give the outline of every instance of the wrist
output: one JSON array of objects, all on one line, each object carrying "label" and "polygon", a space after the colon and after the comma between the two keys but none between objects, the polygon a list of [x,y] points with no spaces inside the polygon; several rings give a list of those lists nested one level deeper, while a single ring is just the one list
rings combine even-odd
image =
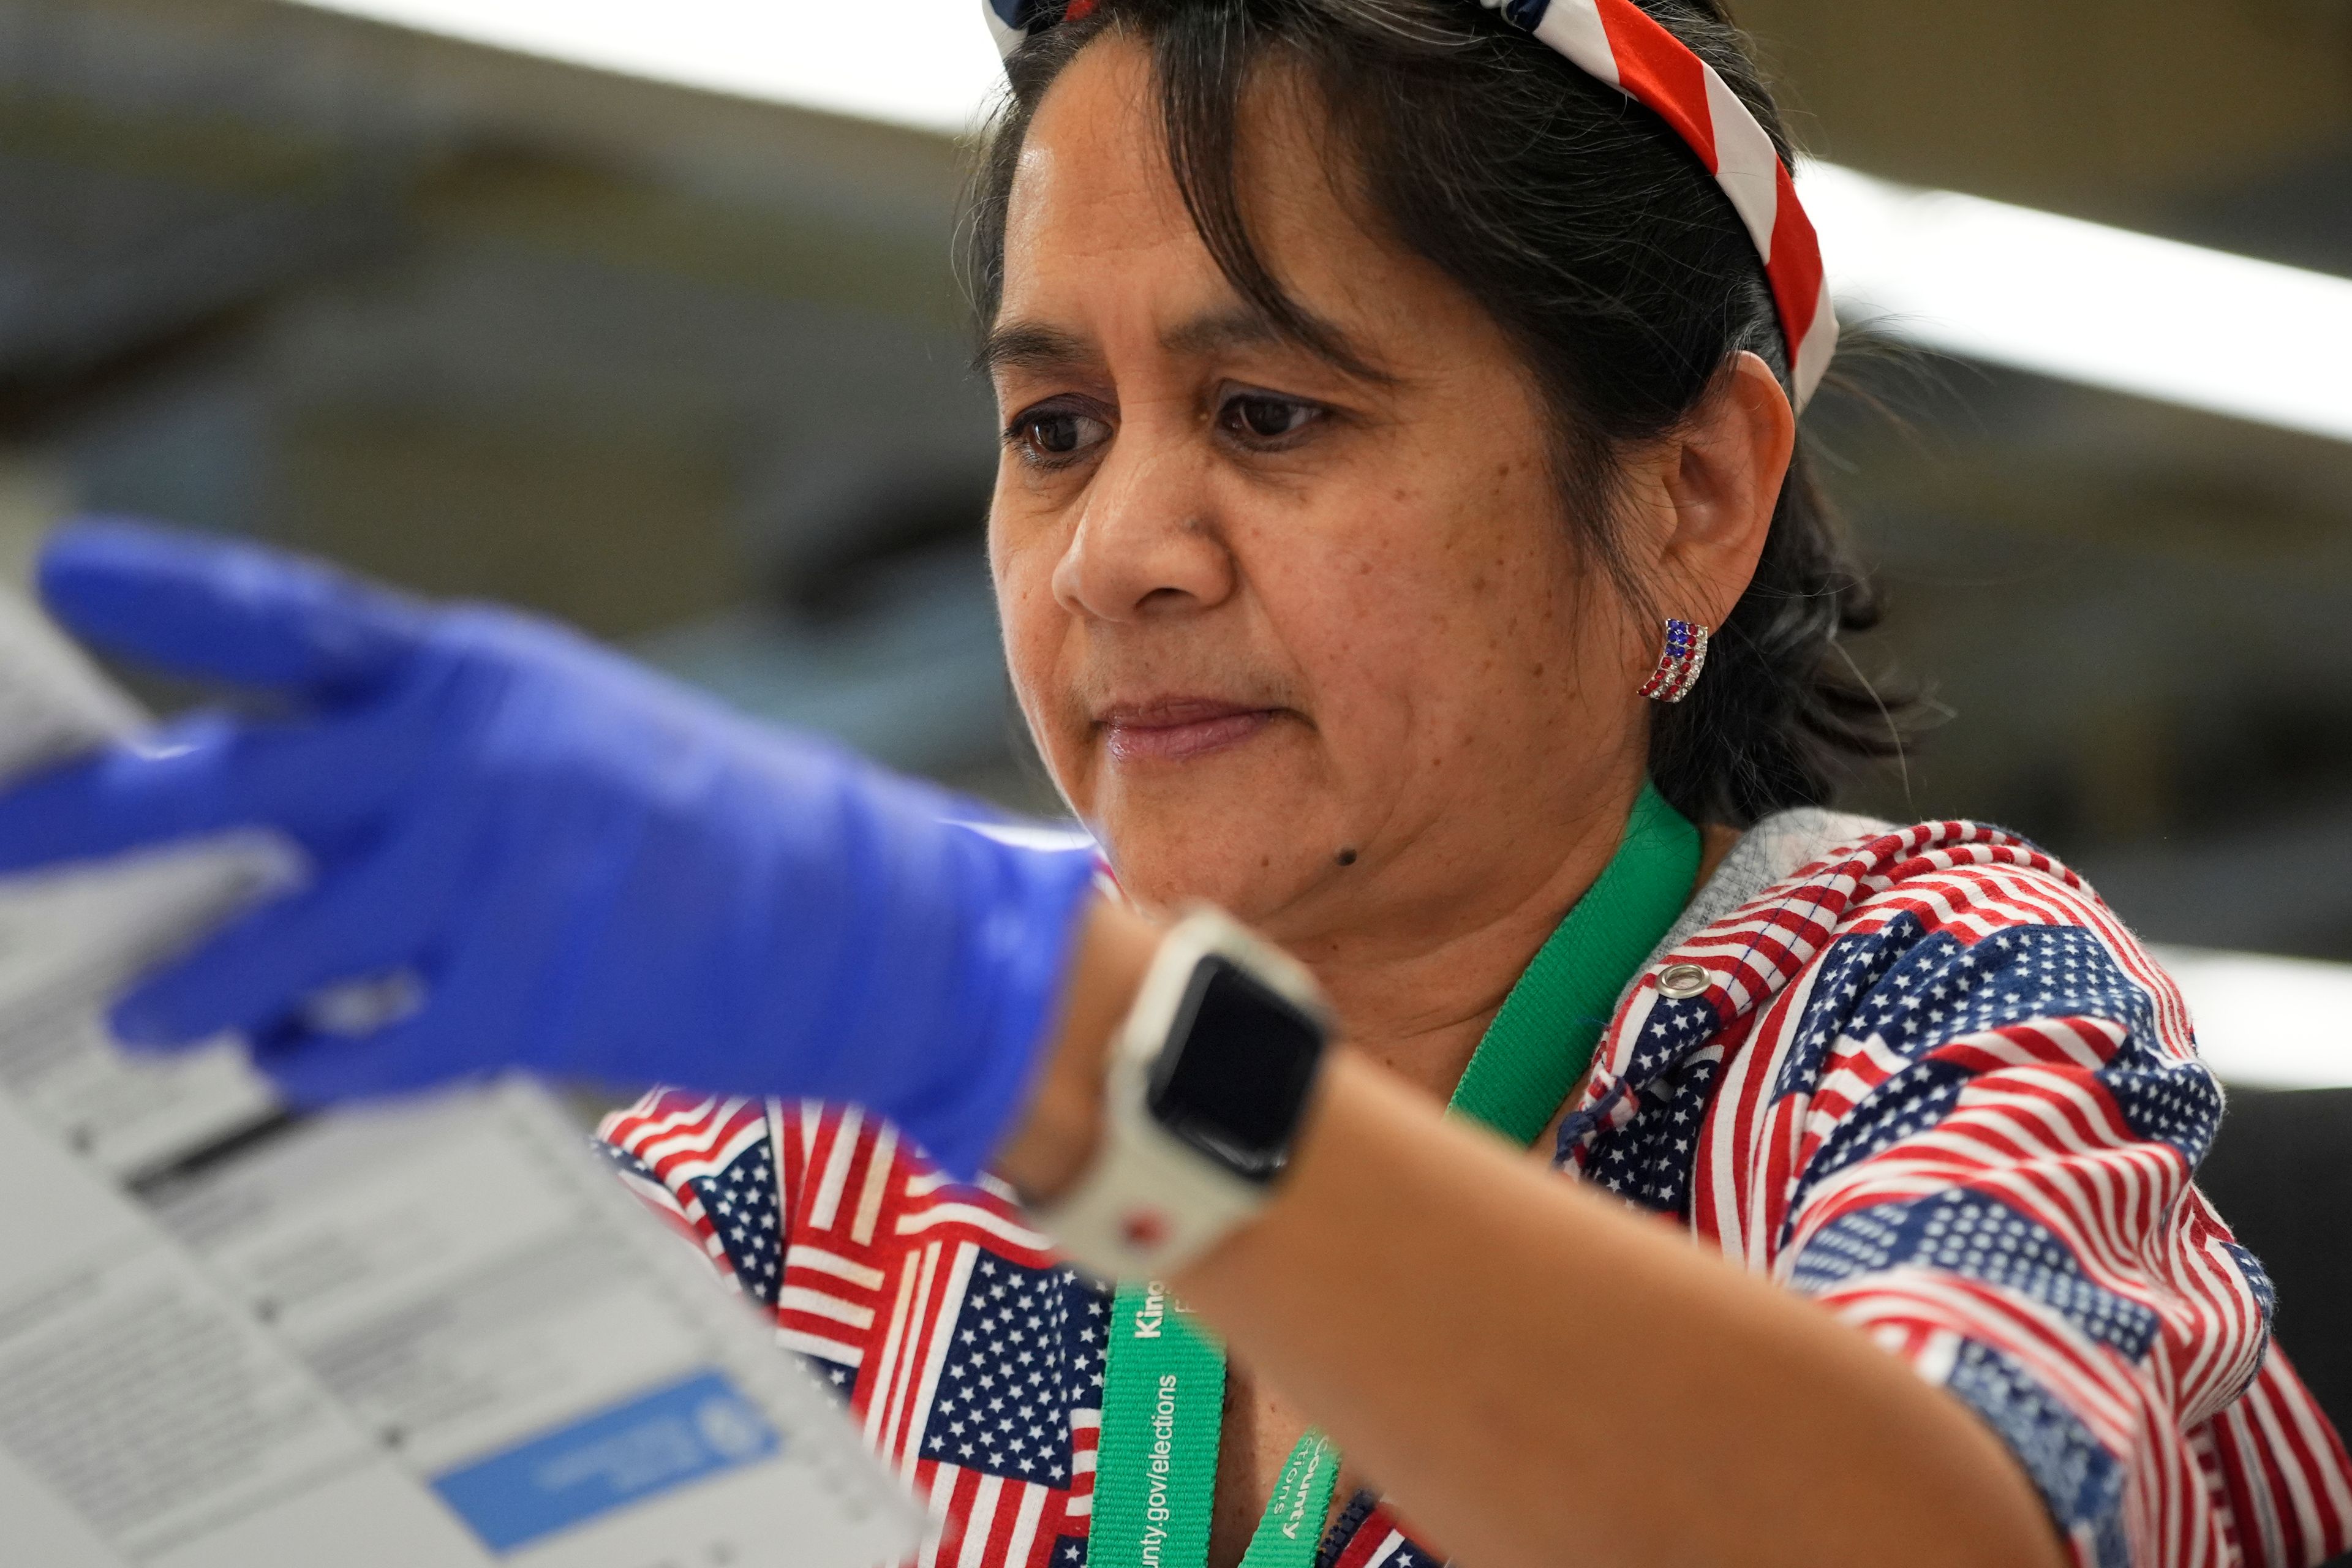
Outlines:
[{"label": "wrist", "polygon": [[1028,1104],[992,1162],[992,1167],[1030,1202],[1050,1203],[1069,1190],[1092,1162],[1102,1138],[1106,1074],[1112,1040],[1131,1006],[1163,932],[1156,923],[1125,906],[1097,897],[1085,914],[1055,1031],[1037,1068]]},{"label": "wrist", "polygon": [[1050,1173],[1059,1191],[1030,1197],[1030,1216],[1076,1264],[1099,1279],[1164,1279],[1248,1222],[1266,1204],[1284,1174],[1332,1031],[1328,1008],[1308,971],[1214,909],[1197,907],[1160,937],[1091,1079],[1094,1146],[1077,1168]]}]

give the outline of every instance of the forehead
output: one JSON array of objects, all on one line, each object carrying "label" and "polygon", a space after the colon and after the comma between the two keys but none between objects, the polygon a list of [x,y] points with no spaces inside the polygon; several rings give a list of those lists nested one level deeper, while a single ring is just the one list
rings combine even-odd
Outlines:
[{"label": "forehead", "polygon": [[1053,82],[1033,115],[1017,164],[1008,207],[1008,237],[1014,256],[1034,246],[1048,225],[1055,236],[1081,237],[1094,231],[1111,238],[1137,216],[1149,214],[1155,228],[1184,221],[1181,200],[1171,175],[1157,105],[1157,86],[1149,56],[1139,45],[1113,34],[1090,44]]},{"label": "forehead", "polygon": [[[1191,315],[1234,303],[1234,295],[1195,227],[1169,165],[1157,81],[1146,48],[1133,39],[1110,33],[1089,44],[1047,90],[1031,122],[1008,197],[1002,320],[1064,318],[1077,314]],[[1295,71],[1272,66],[1258,72],[1242,108],[1235,182],[1252,242],[1287,289],[1315,314],[1371,326],[1418,262],[1375,239],[1331,176],[1338,163],[1325,154],[1324,113]]]}]

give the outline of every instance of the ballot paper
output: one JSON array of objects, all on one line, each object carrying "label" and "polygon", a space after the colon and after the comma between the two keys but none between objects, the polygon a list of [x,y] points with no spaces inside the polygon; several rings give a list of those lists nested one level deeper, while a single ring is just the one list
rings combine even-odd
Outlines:
[{"label": "ballot paper", "polygon": [[[298,850],[251,832],[0,882],[0,1563],[58,1568],[869,1568],[904,1559],[919,1542],[922,1515],[811,1376],[696,1253],[636,1205],[551,1095],[521,1079],[315,1117],[288,1115],[232,1040],[162,1059],[128,1057],[106,1035],[100,1004],[128,977],[303,875]],[[0,595],[0,780],[139,731],[141,714],[21,599]]]}]

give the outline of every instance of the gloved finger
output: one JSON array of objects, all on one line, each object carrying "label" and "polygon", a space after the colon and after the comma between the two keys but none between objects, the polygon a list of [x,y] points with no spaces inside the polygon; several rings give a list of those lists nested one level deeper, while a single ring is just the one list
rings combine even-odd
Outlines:
[{"label": "gloved finger", "polygon": [[296,1018],[253,1037],[249,1049],[255,1067],[268,1077],[283,1100],[296,1110],[321,1109],[353,1100],[410,1093],[440,1086],[467,1076],[487,1076],[488,1068],[470,1075],[463,1064],[451,1062],[440,1041],[446,1026],[430,993],[422,1008],[412,1016],[367,1036],[354,1037],[322,1032]]},{"label": "gloved finger", "polygon": [[[405,1093],[467,1078],[485,1076],[519,1064],[524,1047],[525,1015],[540,998],[538,955],[512,942],[539,925],[510,907],[520,895],[511,877],[501,889],[497,868],[517,853],[514,843],[487,844],[478,840],[460,846],[436,844],[439,860],[453,871],[456,889],[491,888],[490,905],[466,909],[468,926],[489,938],[440,931],[403,964],[416,985],[415,1010],[374,1031],[357,1037],[320,1029],[315,1017],[301,1010],[254,1031],[249,1037],[254,1059],[292,1105],[315,1108],[350,1100]],[[530,826],[543,834],[544,821]]]},{"label": "gloved finger", "polygon": [[46,770],[0,795],[0,873],[105,856],[131,848],[240,826],[277,826],[318,855],[376,819],[424,759],[415,714],[383,709],[299,724],[261,726],[204,714],[163,727],[147,737]]},{"label": "gloved finger", "polygon": [[[520,1067],[511,1017],[479,993],[486,983],[493,992],[506,990],[493,973],[499,966],[453,961],[446,956],[421,959],[403,972],[412,1006],[381,1027],[359,1037],[320,1028],[313,1012],[297,1013],[248,1037],[254,1065],[271,1079],[288,1103],[300,1109],[321,1108],[352,1100],[404,1094],[494,1077]],[[472,979],[451,973],[452,967],[473,971]]]},{"label": "gloved finger", "polygon": [[120,520],[89,520],[68,524],[50,535],[38,563],[42,599],[65,625],[95,645],[171,671],[263,688],[325,696],[367,687],[387,675],[415,647],[430,616],[422,607],[316,562],[265,547]]},{"label": "gloved finger", "polygon": [[465,878],[460,814],[438,813],[393,840],[372,847],[344,868],[330,868],[303,891],[265,905],[218,933],[195,952],[145,978],[117,1002],[110,1016],[114,1032],[126,1045],[166,1047],[195,1042],[229,1029],[258,1037],[284,1019],[304,1015],[311,997],[332,984],[408,967],[415,955],[436,945]]}]

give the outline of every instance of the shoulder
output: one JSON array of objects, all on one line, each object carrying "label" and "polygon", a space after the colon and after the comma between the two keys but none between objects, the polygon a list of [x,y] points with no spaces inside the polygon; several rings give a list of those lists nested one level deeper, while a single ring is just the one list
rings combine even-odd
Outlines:
[{"label": "shoulder", "polygon": [[1957,1031],[2053,1014],[2106,1018],[2127,1026],[2150,1047],[2183,1058],[2193,1056],[2188,1018],[2176,987],[2133,934],[2074,871],[2026,838],[1995,826],[1959,820],[1897,826],[1821,813],[1791,813],[1755,830],[1786,867],[1729,910],[1674,942],[1674,957],[1700,964],[1723,988],[1733,1017],[1779,1005],[1823,1019],[1897,1009],[1887,1026],[1916,1035],[1938,1016]]},{"label": "shoulder", "polygon": [[1811,812],[1769,822],[1732,854],[1710,886],[1718,901],[1705,922],[1678,930],[1626,993],[1587,1092],[1563,1131],[1562,1152],[1606,1181],[1645,1170],[1620,1190],[1669,1212],[1684,1212],[1708,1157],[1773,1166],[1780,1193],[1937,1117],[1990,1074],[2084,1105],[2134,1136],[2173,1144],[2191,1165],[2201,1157],[2220,1116],[2220,1091],[2196,1058],[2188,1015],[2171,981],[2076,874],[2026,838],[1969,821],[1891,826]]},{"label": "shoulder", "polygon": [[1970,822],[1939,822],[1885,829],[1826,854],[1749,905],[1748,918],[1797,911],[1803,961],[1780,977],[1785,1013],[1802,1015],[1815,1032],[1831,1025],[1916,1047],[2042,1021],[2074,1023],[2046,1042],[2056,1055],[2095,1066],[2128,1045],[2153,1058],[2194,1061],[2193,1032],[2178,988],[2132,932],[2074,871],[2032,843],[2005,829]]}]

